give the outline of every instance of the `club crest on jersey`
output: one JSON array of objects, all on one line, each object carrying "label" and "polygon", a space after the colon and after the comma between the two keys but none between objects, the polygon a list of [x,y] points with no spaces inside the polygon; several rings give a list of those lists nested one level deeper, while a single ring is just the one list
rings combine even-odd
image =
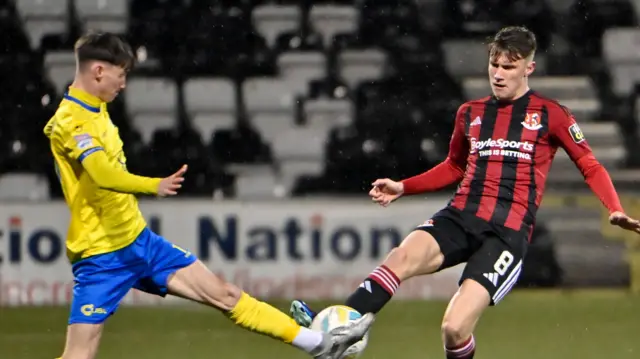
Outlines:
[{"label": "club crest on jersey", "polygon": [[80,134],[82,135],[77,135],[73,136],[73,137],[76,142],[77,147],[81,150],[89,148],[92,144],[92,139],[90,135],[88,134]]},{"label": "club crest on jersey", "polygon": [[521,124],[527,129],[532,130],[538,130],[543,127],[542,126],[540,122],[540,115],[537,113],[527,113],[525,119]]},{"label": "club crest on jersey", "polygon": [[583,133],[576,122],[568,128],[570,134],[572,138],[575,143],[580,143],[584,141],[585,137]]}]

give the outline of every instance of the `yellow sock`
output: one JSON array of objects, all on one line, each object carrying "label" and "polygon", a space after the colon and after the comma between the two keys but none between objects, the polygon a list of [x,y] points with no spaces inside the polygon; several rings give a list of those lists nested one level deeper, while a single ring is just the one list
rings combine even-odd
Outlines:
[{"label": "yellow sock", "polygon": [[238,325],[252,331],[279,339],[286,343],[292,343],[301,330],[301,327],[291,318],[282,312],[268,304],[257,300],[243,292],[236,306],[226,315]]}]

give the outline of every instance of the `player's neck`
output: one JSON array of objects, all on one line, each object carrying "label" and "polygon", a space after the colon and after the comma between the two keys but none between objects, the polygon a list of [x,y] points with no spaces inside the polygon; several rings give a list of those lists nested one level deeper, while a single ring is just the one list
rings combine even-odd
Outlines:
[{"label": "player's neck", "polygon": [[96,98],[97,99],[99,99],[99,95],[97,90],[87,81],[80,76],[76,76],[76,77],[70,86],[72,88],[79,90],[88,94]]},{"label": "player's neck", "polygon": [[529,93],[530,89],[528,85],[527,85],[522,88],[518,90],[512,98],[507,98],[501,99],[494,96],[498,102],[499,103],[503,105],[510,105],[514,103],[525,96]]},{"label": "player's neck", "polygon": [[516,92],[516,94],[512,100],[512,101],[516,101],[526,95],[530,90],[528,84],[525,84],[520,90]]}]

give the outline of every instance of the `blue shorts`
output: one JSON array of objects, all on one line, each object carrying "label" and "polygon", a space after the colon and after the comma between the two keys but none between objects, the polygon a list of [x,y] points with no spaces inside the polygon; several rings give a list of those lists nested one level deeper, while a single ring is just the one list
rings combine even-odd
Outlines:
[{"label": "blue shorts", "polygon": [[174,245],[162,237],[148,229],[144,229],[135,241],[128,246],[114,252],[93,256],[76,262],[72,266],[75,281],[69,320],[69,324],[80,323],[97,324],[102,323],[115,312],[124,296],[133,288],[156,295],[163,296],[167,295],[167,281],[169,276],[178,270],[188,266],[196,261],[196,257],[191,253]]}]

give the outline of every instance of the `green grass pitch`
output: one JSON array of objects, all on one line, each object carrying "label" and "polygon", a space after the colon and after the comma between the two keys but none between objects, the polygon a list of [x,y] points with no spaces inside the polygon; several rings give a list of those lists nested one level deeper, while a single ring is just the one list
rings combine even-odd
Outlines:
[{"label": "green grass pitch", "polygon": [[[558,358],[567,359],[640,358],[640,298],[620,291],[519,291],[508,296],[505,301],[485,314],[476,332],[478,346],[476,359],[551,359]],[[306,358],[304,354],[274,340],[249,333],[235,327],[218,312],[188,305],[183,307],[121,308],[107,324],[99,352],[98,359],[205,359],[214,358],[235,359],[264,358],[283,359]],[[386,359],[390,358],[415,359],[443,358],[439,330],[441,318],[446,302],[413,302],[394,301],[381,313],[371,333],[370,343],[362,359]],[[0,308],[0,359],[52,359],[59,355],[63,345],[67,307],[45,307],[41,308]],[[280,308],[287,308],[287,302],[274,302]],[[317,306],[327,303],[311,303]]]}]

